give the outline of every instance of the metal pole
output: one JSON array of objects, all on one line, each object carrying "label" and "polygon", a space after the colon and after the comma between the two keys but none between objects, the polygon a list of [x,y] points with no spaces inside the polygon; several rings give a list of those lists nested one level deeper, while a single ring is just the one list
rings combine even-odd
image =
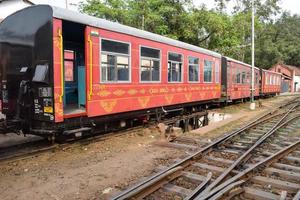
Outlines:
[{"label": "metal pole", "polygon": [[254,4],[254,0],[252,0],[252,58],[251,75],[251,100],[250,109],[253,110],[255,109],[254,97],[254,93],[255,89],[254,84],[255,79],[254,74],[255,58],[255,41],[254,43],[255,37],[255,25],[254,27],[255,19],[254,17],[255,13]]},{"label": "metal pole", "polygon": [[67,10],[68,8],[68,0],[65,0],[66,8]]}]

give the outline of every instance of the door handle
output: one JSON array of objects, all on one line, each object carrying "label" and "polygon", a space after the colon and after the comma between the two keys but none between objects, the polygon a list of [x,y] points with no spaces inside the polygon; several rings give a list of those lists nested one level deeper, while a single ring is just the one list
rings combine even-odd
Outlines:
[{"label": "door handle", "polygon": [[92,77],[93,61],[93,45],[90,34],[88,37],[89,49],[89,55],[90,53],[89,58],[90,62],[89,75],[90,76],[89,79],[90,80],[89,83],[89,89],[88,100],[91,100],[92,92],[92,85],[93,81]]},{"label": "door handle", "polygon": [[63,38],[61,29],[58,29],[58,33],[60,49],[60,55],[61,67],[60,71],[61,69],[61,88],[60,103],[62,103],[64,94],[64,75],[63,71],[64,73],[63,66],[64,68],[63,59]]}]

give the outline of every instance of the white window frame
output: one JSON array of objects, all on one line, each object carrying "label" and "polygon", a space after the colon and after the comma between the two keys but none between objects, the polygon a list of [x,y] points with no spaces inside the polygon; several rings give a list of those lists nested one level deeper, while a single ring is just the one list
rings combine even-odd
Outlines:
[{"label": "white window frame", "polygon": [[[203,59],[203,83],[213,83],[213,66],[215,62],[211,60],[207,59]],[[212,63],[211,70],[211,81],[210,82],[206,81],[205,80],[205,61],[208,61]]]},{"label": "white window frame", "polygon": [[[236,76],[235,80],[236,78],[236,84],[241,84],[242,80],[241,82],[241,73],[239,68],[238,67],[236,73],[237,71]],[[239,83],[237,77],[239,74]]]},{"label": "white window frame", "polygon": [[[200,77],[201,71],[200,73],[201,67],[200,68],[201,64],[201,59],[199,57],[193,56],[188,56],[187,63],[188,63],[187,66],[187,73],[188,83],[200,83],[201,81],[201,75]],[[190,64],[189,62],[189,58],[194,58],[198,59],[198,81],[190,81],[189,72],[189,68]],[[190,65],[197,66],[197,64],[196,64],[192,64]]]},{"label": "white window frame", "polygon": [[[156,48],[149,46],[143,45],[139,45],[139,82],[142,83],[161,83],[162,66],[162,50],[158,48]],[[141,70],[142,58],[157,60],[159,60],[159,81],[142,81],[141,78]],[[160,51],[159,56],[160,54],[160,58],[159,59],[148,57],[141,56],[141,48],[143,47],[151,49],[159,50]]]},{"label": "white window frame", "polygon": [[[241,76],[241,84],[247,84],[247,72],[246,71],[242,71]],[[244,81],[243,79],[243,75],[245,75]]]},{"label": "white window frame", "polygon": [[220,69],[219,71],[220,67],[219,62],[217,61],[215,61],[214,65],[215,63],[215,83],[220,83]]},{"label": "white window frame", "polygon": [[[131,83],[132,80],[131,79],[132,68],[131,63],[131,43],[129,42],[122,41],[108,38],[102,37],[101,36],[99,43],[100,49],[99,47],[100,54],[99,58],[100,64],[99,62],[100,70],[99,69],[100,77],[100,83],[105,84],[118,84],[127,83]],[[116,55],[125,56],[129,58],[129,63],[128,68],[129,72],[129,80],[127,81],[103,81],[102,78],[102,62],[101,57],[102,59],[102,54],[111,55]],[[128,56],[127,54],[116,53],[112,52],[102,51],[102,40],[106,40],[116,42],[127,44],[129,45],[129,52]]]},{"label": "white window frame", "polygon": [[[168,51],[167,54],[167,79],[168,83],[174,84],[178,83],[182,83],[184,82],[183,78],[184,80],[184,55],[181,53],[174,52],[170,51]],[[169,71],[168,66],[169,62],[171,62],[171,64],[174,63],[180,63],[182,64],[181,68],[182,66],[181,73],[181,81],[175,81],[177,82],[171,81],[169,81],[168,78]],[[182,59],[182,62],[174,61],[169,60],[169,53],[172,53],[181,55]]]}]

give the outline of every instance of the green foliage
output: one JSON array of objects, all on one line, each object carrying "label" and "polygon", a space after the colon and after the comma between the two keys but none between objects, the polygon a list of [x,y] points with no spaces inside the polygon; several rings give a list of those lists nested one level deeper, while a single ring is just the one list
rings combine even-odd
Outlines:
[{"label": "green foliage", "polygon": [[[81,12],[127,25],[183,41],[198,46],[216,51],[230,57],[246,62],[251,64],[251,0],[215,0],[217,7],[213,10],[209,10],[204,6],[197,8],[193,5],[192,0],[87,0],[86,4],[81,4],[80,8]],[[268,68],[278,62],[284,62],[291,65],[300,65],[300,17],[296,15],[292,16],[287,13],[282,13],[278,4],[279,0],[264,0],[266,1],[255,0],[256,10],[255,28],[256,30],[256,65],[261,67]],[[231,15],[226,12],[226,4],[231,1],[235,3],[234,11]]]}]

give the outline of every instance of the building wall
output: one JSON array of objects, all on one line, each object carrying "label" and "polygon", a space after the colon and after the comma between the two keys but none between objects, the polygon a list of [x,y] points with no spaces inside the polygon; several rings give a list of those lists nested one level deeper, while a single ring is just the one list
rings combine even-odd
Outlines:
[{"label": "building wall", "polygon": [[13,13],[17,11],[26,7],[30,6],[30,3],[25,2],[22,0],[7,0],[9,1],[4,1],[0,3],[0,21]]},{"label": "building wall", "polygon": [[[278,64],[274,66],[269,70],[276,72],[281,73],[287,77],[289,78],[284,78],[283,82],[282,83],[282,87],[283,85],[282,89],[285,88],[286,85],[290,85],[289,86],[288,92],[294,92],[294,79],[295,71],[290,69],[286,67],[285,66],[285,65]],[[283,90],[281,91],[283,92],[287,92],[285,91],[287,89],[285,89]]]},{"label": "building wall", "polygon": [[296,92],[300,92],[300,76],[295,76],[295,80],[294,78],[295,83],[297,83],[295,90]]},{"label": "building wall", "polygon": [[276,65],[269,70],[274,71],[280,73],[281,73],[292,78],[293,74],[293,72],[289,69],[279,64]]}]

